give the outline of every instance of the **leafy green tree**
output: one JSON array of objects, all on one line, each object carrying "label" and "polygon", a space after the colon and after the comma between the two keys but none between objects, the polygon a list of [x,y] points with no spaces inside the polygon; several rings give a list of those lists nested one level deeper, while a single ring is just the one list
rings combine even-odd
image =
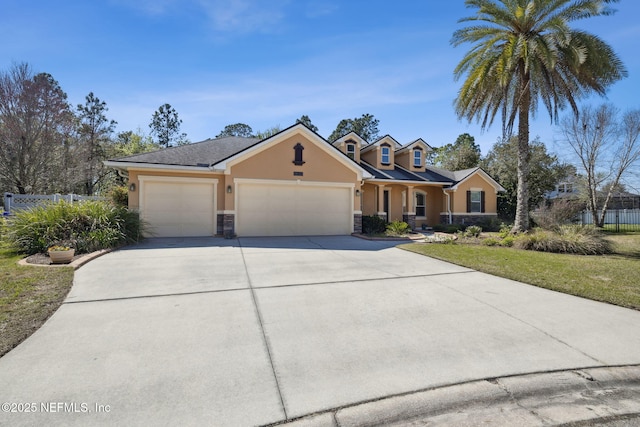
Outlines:
[{"label": "leafy green tree", "polygon": [[144,153],[157,150],[161,148],[158,144],[154,142],[152,138],[143,134],[139,128],[137,132],[129,131],[124,131],[118,133],[114,142],[111,157],[121,157]]},{"label": "leafy green tree", "polygon": [[243,123],[238,123],[232,124],[226,126],[215,138],[229,137],[233,136],[238,137],[244,137],[249,138],[253,136],[253,132],[252,128],[248,125]]},{"label": "leafy green tree", "polygon": [[148,125],[151,129],[151,134],[156,136],[158,145],[166,147],[177,145],[184,145],[189,143],[186,133],[181,133],[180,128],[182,121],[179,117],[177,111],[169,104],[167,103],[163,105],[153,114],[151,123]]},{"label": "leafy green tree", "polygon": [[0,184],[4,191],[16,192],[21,194],[45,192],[51,190],[60,192],[62,164],[66,160],[70,160],[71,156],[65,155],[64,148],[72,132],[74,119],[66,94],[55,79],[50,74],[44,73],[35,74],[28,63],[20,63],[12,66],[8,71],[0,73]]},{"label": "leafy green tree", "polygon": [[255,133],[254,137],[259,139],[262,140],[272,136],[278,133],[282,130],[279,125],[277,125],[263,131],[259,131]]},{"label": "leafy green tree", "polygon": [[467,133],[458,136],[455,142],[438,148],[434,148],[434,152],[430,153],[431,162],[436,166],[452,171],[461,170],[477,167],[480,161],[481,153],[479,145],[475,143],[475,138]]},{"label": "leafy green tree", "polygon": [[335,141],[345,135],[351,132],[355,132],[366,141],[371,142],[375,141],[378,137],[379,132],[378,128],[379,120],[375,119],[373,115],[369,114],[363,114],[361,117],[352,119],[344,119],[340,121],[336,128],[331,134],[328,139],[331,142]]},{"label": "leafy green tree", "polygon": [[518,165],[517,205],[513,232],[523,231],[529,228],[528,210],[529,117],[536,112],[539,103],[543,104],[548,111],[552,121],[557,121],[559,111],[569,104],[576,114],[578,110],[576,100],[592,92],[604,95],[608,86],[628,75],[623,64],[610,46],[596,36],[584,31],[572,29],[569,24],[574,21],[595,16],[611,15],[615,11],[607,5],[618,0],[465,0],[467,7],[477,9],[475,15],[459,20],[472,24],[455,32],[451,42],[455,47],[469,42],[472,46],[454,70],[455,79],[465,78],[455,103],[456,115],[470,121],[477,119],[484,129],[491,125],[497,113],[501,112],[504,135],[510,135],[517,119],[518,150],[517,155]]},{"label": "leafy green tree", "polygon": [[[517,137],[513,137],[507,140],[497,141],[481,163],[481,167],[502,185],[507,191],[498,195],[498,209],[500,217],[510,221],[514,219],[517,210],[518,192],[517,156],[519,147]],[[530,143],[528,175],[525,177],[529,184],[528,198],[527,202],[529,206],[537,206],[543,201],[545,193],[554,190],[557,183],[575,170],[572,166],[561,163],[556,156],[548,153],[545,144],[537,139]]]},{"label": "leafy green tree", "polygon": [[[154,142],[152,138],[146,135],[139,129],[136,132],[132,131],[124,131],[117,134],[115,139],[109,148],[108,158],[117,158],[159,150],[161,146]],[[126,190],[127,178],[118,173],[115,169],[109,167],[108,172],[109,176],[105,178],[103,187],[108,189],[111,196],[122,196],[125,201],[128,195]],[[124,187],[124,190],[119,188],[116,187]]]},{"label": "leafy green tree", "polygon": [[93,195],[96,189],[107,175],[108,171],[103,165],[103,161],[107,159],[108,146],[111,142],[111,135],[116,125],[115,121],[107,119],[106,114],[108,110],[106,102],[102,101],[91,92],[86,96],[85,104],[79,104],[77,107],[78,119],[78,135],[83,174],[83,188],[86,195]]},{"label": "leafy green tree", "polygon": [[317,133],[318,132],[318,128],[312,123],[310,118],[306,115],[304,115],[300,117],[300,118],[296,120],[296,123],[301,123],[303,124],[313,131]]}]

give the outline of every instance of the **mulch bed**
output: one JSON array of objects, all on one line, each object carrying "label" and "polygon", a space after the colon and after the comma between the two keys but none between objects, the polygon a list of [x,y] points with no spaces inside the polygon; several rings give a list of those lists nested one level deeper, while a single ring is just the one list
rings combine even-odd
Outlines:
[{"label": "mulch bed", "polygon": [[[50,258],[47,254],[39,253],[30,256],[26,258],[26,262],[30,264],[49,265],[53,265]],[[72,261],[82,257],[87,254],[78,254],[73,257]],[[54,264],[57,265],[65,265],[63,264]]]}]

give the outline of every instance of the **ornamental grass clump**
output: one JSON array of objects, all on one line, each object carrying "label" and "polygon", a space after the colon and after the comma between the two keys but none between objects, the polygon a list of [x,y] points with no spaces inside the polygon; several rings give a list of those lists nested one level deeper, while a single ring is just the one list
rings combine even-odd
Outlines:
[{"label": "ornamental grass clump", "polygon": [[514,247],[521,249],[540,251],[545,252],[587,255],[598,255],[612,253],[612,247],[610,242],[606,240],[600,231],[593,227],[587,226],[567,225],[558,227],[553,230],[536,229],[531,232],[520,235],[514,240]]},{"label": "ornamental grass clump", "polygon": [[390,223],[386,226],[386,230],[385,232],[387,236],[396,236],[394,237],[404,236],[411,231],[411,227],[406,222],[395,220]]},{"label": "ornamental grass clump", "polygon": [[44,253],[52,245],[61,242],[70,242],[78,253],[85,253],[135,242],[142,237],[143,225],[137,212],[130,211],[124,207],[114,206],[106,202],[98,201],[89,201],[73,204],[62,201],[58,203],[52,203],[26,210],[18,211],[12,218],[7,228],[6,239],[10,245],[19,251],[27,254]]}]

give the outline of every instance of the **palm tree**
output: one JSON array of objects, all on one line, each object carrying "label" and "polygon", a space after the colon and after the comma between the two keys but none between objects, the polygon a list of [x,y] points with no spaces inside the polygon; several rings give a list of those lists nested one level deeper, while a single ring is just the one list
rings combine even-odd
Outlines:
[{"label": "palm tree", "polygon": [[512,232],[526,231],[529,227],[528,197],[529,117],[535,114],[539,101],[544,104],[553,122],[557,122],[559,111],[569,104],[574,112],[578,114],[577,100],[592,92],[604,95],[608,86],[627,75],[625,67],[610,47],[598,37],[584,31],[571,29],[569,22],[594,16],[611,15],[616,11],[607,5],[619,0],[466,0],[466,7],[478,9],[474,16],[463,18],[458,22],[473,22],[473,24],[454,33],[451,43],[456,46],[466,43],[474,44],[454,70],[455,79],[466,76],[454,105],[458,117],[480,122],[483,129],[491,125],[497,113],[501,113],[504,136],[510,136],[517,118],[518,124],[518,178],[516,215]]}]

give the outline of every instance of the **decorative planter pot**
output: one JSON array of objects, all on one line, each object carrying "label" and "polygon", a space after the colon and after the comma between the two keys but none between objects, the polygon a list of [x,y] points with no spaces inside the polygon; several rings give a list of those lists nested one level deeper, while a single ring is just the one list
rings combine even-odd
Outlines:
[{"label": "decorative planter pot", "polygon": [[75,255],[75,250],[73,249],[62,251],[48,251],[48,253],[52,263],[57,264],[70,263]]}]

